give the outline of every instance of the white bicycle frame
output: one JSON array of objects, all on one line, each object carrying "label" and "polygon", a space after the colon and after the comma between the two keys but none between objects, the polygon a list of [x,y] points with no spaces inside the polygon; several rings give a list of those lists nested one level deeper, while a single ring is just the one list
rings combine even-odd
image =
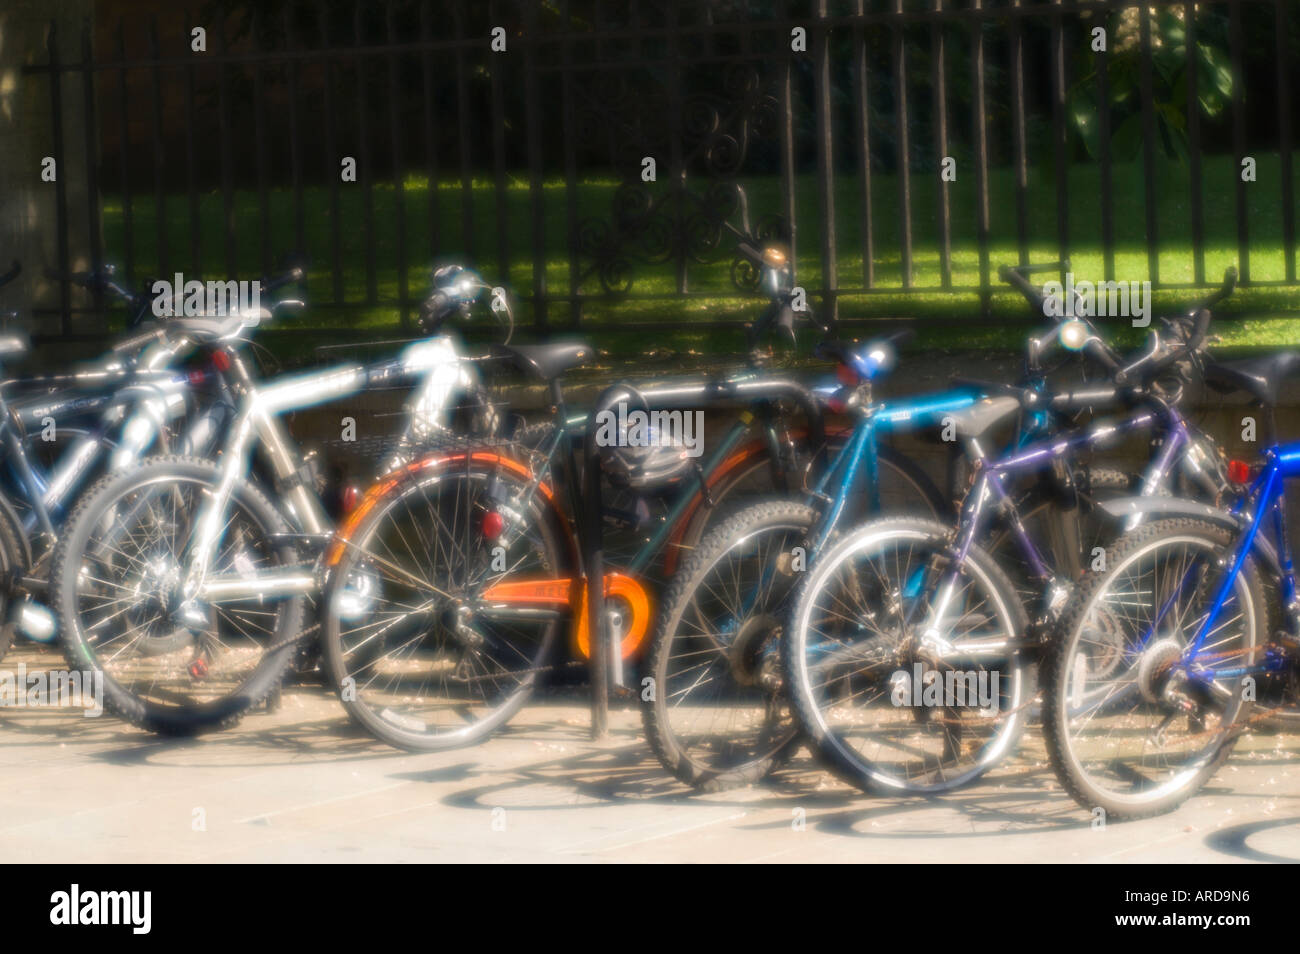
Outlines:
[{"label": "white bicycle frame", "polygon": [[[346,397],[371,385],[415,378],[420,382],[407,406],[406,439],[417,442],[445,429],[454,398],[475,388],[479,382],[476,364],[459,353],[452,337],[443,335],[410,345],[399,359],[372,366],[350,365],[295,376],[259,387],[250,380],[223,450],[217,484],[202,503],[184,562],[182,616],[197,621],[205,617],[197,605],[254,598],[279,598],[312,593],[320,587],[318,573],[301,569],[245,574],[211,573],[211,561],[221,545],[228,507],[239,481],[246,479],[254,448],[260,444],[270,460],[276,481],[291,483],[281,498],[282,507],[306,536],[324,537],[334,530],[316,495],[296,476],[299,463],[279,415]],[[407,462],[398,454],[385,462],[384,473]]]}]

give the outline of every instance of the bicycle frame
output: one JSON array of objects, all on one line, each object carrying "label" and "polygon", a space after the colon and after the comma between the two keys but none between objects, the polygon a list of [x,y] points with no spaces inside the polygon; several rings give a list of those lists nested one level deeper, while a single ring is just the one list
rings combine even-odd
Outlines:
[{"label": "bicycle frame", "polygon": [[[54,518],[80,490],[93,467],[109,445],[108,435],[116,429],[120,437],[108,460],[110,469],[116,471],[130,466],[150,447],[164,426],[183,411],[191,377],[164,370],[186,344],[185,339],[163,339],[148,348],[131,371],[114,364],[58,378],[82,387],[102,387],[122,381],[124,385],[113,392],[62,398],[39,395],[7,400],[0,394],[0,435],[31,512],[20,527],[27,535],[37,530],[51,539],[55,538]],[[38,474],[30,461],[21,434],[40,429],[49,421],[81,420],[94,411],[100,411],[97,423],[67,449],[49,474]]]},{"label": "bicycle frame", "polygon": [[315,593],[319,588],[319,574],[300,570],[252,575],[209,575],[210,563],[221,539],[227,510],[236,487],[248,473],[254,448],[262,447],[272,467],[272,476],[280,485],[283,508],[301,532],[295,536],[324,542],[335,529],[318,498],[303,480],[293,442],[279,421],[279,415],[346,397],[370,385],[420,378],[425,382],[414,411],[427,423],[443,411],[455,385],[470,385],[477,380],[449,337],[441,336],[410,345],[400,358],[369,366],[346,365],[257,385],[236,353],[229,356],[237,387],[242,391],[241,407],[231,426],[219,468],[218,481],[197,514],[194,533],[186,547],[182,614],[197,601],[210,602],[245,599],[251,596],[280,597]]},{"label": "bicycle frame", "polygon": [[[1284,616],[1289,634],[1300,634],[1300,609],[1298,605],[1295,572],[1286,530],[1284,482],[1300,477],[1300,441],[1271,446],[1265,453],[1265,463],[1260,473],[1230,511],[1234,516],[1249,515],[1228,559],[1228,569],[1215,592],[1209,611],[1192,639],[1180,665],[1191,678],[1197,675],[1196,657],[1202,650],[1250,553],[1257,548],[1257,539],[1266,516],[1271,514],[1275,551],[1277,557],[1276,570]],[[1236,678],[1258,673],[1277,672],[1286,666],[1283,654],[1265,649],[1263,663],[1241,667],[1221,667],[1214,670],[1215,678]],[[1164,607],[1157,615],[1150,632],[1143,634],[1142,645],[1148,641],[1168,607]]]},{"label": "bicycle frame", "polygon": [[[973,483],[960,509],[954,563],[929,604],[929,616],[922,630],[934,641],[940,641],[941,625],[953,596],[963,564],[982,532],[991,509],[1003,509],[1009,516],[1011,534],[1037,582],[1042,586],[1045,615],[1052,616],[1063,605],[1069,589],[1053,572],[1043,554],[1031,538],[1003,482],[1007,476],[1039,470],[1046,464],[1064,460],[1081,450],[1097,447],[1117,436],[1157,424],[1165,428],[1165,445],[1145,470],[1140,496],[1154,494],[1163,485],[1183,449],[1191,444],[1190,427],[1175,407],[1161,403],[1152,408],[1136,412],[1118,422],[1102,422],[1047,440],[1035,442],[1000,460],[989,460],[975,442],[971,441],[976,470]],[[1005,648],[1005,644],[987,644],[982,648],[995,652]]]},{"label": "bicycle frame", "polygon": [[830,508],[821,521],[807,551],[810,564],[824,547],[839,521],[849,497],[858,480],[859,470],[865,468],[868,511],[875,514],[880,510],[877,448],[879,438],[888,434],[912,432],[940,425],[946,415],[971,406],[979,397],[973,390],[955,389],[937,394],[870,405],[852,429],[848,442],[812,490],[811,496],[830,501]]},{"label": "bicycle frame", "polygon": [[[699,492],[707,490],[716,477],[726,472],[728,464],[736,458],[736,452],[757,418],[755,411],[744,410],[720,442],[698,467],[698,480],[687,484],[686,491],[676,495],[659,527],[637,550],[630,561],[623,567],[629,574],[638,575],[644,572],[658,555],[668,547],[673,537],[680,532],[682,521],[699,501]],[[537,477],[544,480],[561,442],[584,431],[588,422],[588,414],[566,418],[563,426],[543,453],[548,463],[540,469]]]},{"label": "bicycle frame", "polygon": [[[658,554],[668,546],[683,517],[709,488],[711,478],[724,471],[756,419],[764,421],[769,441],[778,442],[769,413],[777,400],[786,399],[800,406],[808,418],[810,441],[819,448],[824,437],[821,407],[810,391],[797,382],[784,377],[746,372],[730,378],[661,382],[636,391],[637,398],[656,408],[697,407],[702,404],[750,402],[737,421],[697,471],[697,480],[685,483],[662,526],[638,550],[629,565],[610,572],[598,571],[603,583],[600,593],[625,598],[632,612],[616,660],[634,654],[648,629],[651,607],[650,596],[638,578]],[[529,482],[514,505],[523,506],[540,490],[551,493],[546,477],[561,463],[569,492],[568,508],[581,549],[586,553],[592,535],[600,532],[599,492],[584,496],[580,491],[583,451],[572,439],[580,429],[586,429],[588,450],[597,410],[569,417],[559,379],[549,382],[557,429],[539,454],[544,463],[534,468],[503,458],[502,463],[516,466]],[[484,615],[504,618],[524,614],[534,618],[564,613],[563,606],[576,610],[574,636],[579,652],[586,656],[590,649],[587,579],[591,567],[573,576],[504,581],[477,594],[485,602]],[[631,396],[627,385],[614,385],[601,395],[595,409],[614,405],[614,398]],[[333,547],[326,562],[332,564],[341,554],[341,547]]]}]

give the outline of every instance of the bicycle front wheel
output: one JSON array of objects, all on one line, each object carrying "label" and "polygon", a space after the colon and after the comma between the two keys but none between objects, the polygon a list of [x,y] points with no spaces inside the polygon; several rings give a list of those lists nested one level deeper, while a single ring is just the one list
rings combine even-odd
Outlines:
[{"label": "bicycle front wheel", "polygon": [[1012,583],[987,554],[975,546],[962,558],[950,547],[950,530],[932,521],[887,517],[857,527],[817,561],[798,595],[784,644],[786,672],[797,717],[825,763],[847,781],[870,792],[931,794],[953,789],[980,776],[1010,751],[1023,727],[1031,692],[1030,666],[1024,641],[1028,621]]},{"label": "bicycle front wheel", "polygon": [[758,781],[793,754],[798,745],[796,728],[783,687],[779,648],[791,591],[803,567],[796,562],[817,517],[816,509],[793,501],[770,501],[746,507],[712,531],[688,559],[667,594],[651,646],[649,664],[654,691],[643,707],[643,719],[650,744],[664,767],[682,781],[704,792]]}]

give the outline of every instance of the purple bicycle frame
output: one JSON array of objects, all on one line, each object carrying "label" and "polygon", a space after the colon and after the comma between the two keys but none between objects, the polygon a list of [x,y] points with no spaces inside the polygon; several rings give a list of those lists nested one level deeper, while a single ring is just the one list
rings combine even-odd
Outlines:
[{"label": "purple bicycle frame", "polygon": [[1181,452],[1191,441],[1188,424],[1175,407],[1161,404],[1135,413],[1118,422],[1103,422],[1031,444],[995,461],[977,455],[972,485],[962,504],[958,521],[957,558],[939,589],[938,611],[933,620],[941,619],[961,568],[982,530],[990,499],[1007,510],[1013,535],[1035,578],[1046,586],[1056,581],[1055,575],[1027,532],[1019,513],[1003,484],[1004,475],[1039,469],[1045,464],[1065,457],[1080,449],[1098,446],[1110,439],[1155,424],[1164,424],[1168,435],[1159,453],[1148,463],[1138,495],[1147,496],[1160,491]]}]

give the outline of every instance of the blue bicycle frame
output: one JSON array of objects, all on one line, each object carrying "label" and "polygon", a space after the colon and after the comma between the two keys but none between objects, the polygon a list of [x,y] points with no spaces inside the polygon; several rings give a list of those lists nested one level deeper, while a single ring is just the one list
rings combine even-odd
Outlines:
[{"label": "blue bicycle frame", "polygon": [[[1201,651],[1250,553],[1257,548],[1257,539],[1266,515],[1271,515],[1281,600],[1289,631],[1293,634],[1300,633],[1300,618],[1297,614],[1295,573],[1286,531],[1284,481],[1300,477],[1300,441],[1271,446],[1264,454],[1265,462],[1260,473],[1229,512],[1240,518],[1243,512],[1250,515],[1233,549],[1227,572],[1216,590],[1210,609],[1185,654],[1183,663],[1190,677],[1196,673],[1195,658]],[[1285,665],[1284,657],[1276,652],[1266,650],[1262,664],[1213,670],[1215,678],[1235,678],[1256,673],[1277,672]],[[1168,610],[1166,605],[1156,616],[1157,624]],[[1152,631],[1144,634],[1143,643],[1150,639]]]},{"label": "blue bicycle frame", "polygon": [[830,501],[830,507],[809,544],[808,555],[810,562],[822,549],[838,523],[861,470],[866,474],[866,498],[869,513],[880,512],[877,441],[884,435],[917,431],[942,425],[945,416],[973,405],[981,396],[975,390],[962,388],[895,401],[871,404],[855,425],[848,441],[812,489],[812,497]]}]

